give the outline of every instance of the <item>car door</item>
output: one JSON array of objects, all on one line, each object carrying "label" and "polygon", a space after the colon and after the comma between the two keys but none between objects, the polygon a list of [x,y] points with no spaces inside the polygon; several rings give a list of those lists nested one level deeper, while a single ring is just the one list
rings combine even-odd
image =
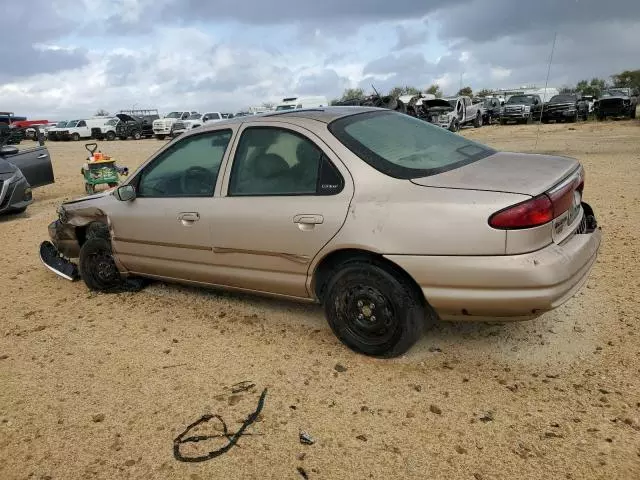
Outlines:
[{"label": "car door", "polygon": [[82,121],[78,122],[76,130],[80,136],[80,137],[84,138],[91,137],[91,132],[85,120],[80,120]]},{"label": "car door", "polygon": [[191,135],[171,144],[142,168],[129,183],[136,189],[136,199],[126,202],[117,202],[110,216],[113,233],[113,248],[120,262],[131,272],[158,277],[209,283],[214,283],[212,269],[211,227],[213,198],[219,176],[219,172],[235,127],[228,128]]},{"label": "car door", "polygon": [[[15,152],[17,147],[2,147],[0,150],[0,158],[6,160],[19,168],[31,187],[34,188],[54,183],[54,174],[51,159],[47,148],[42,146],[26,149]],[[14,152],[10,154],[3,153],[2,149],[5,151]]]},{"label": "car door", "polygon": [[331,150],[309,130],[285,122],[247,122],[240,130],[226,170],[221,199],[217,199],[212,232],[214,257],[223,284],[250,290],[297,297],[310,297],[306,283],[309,266],[314,257],[341,228],[345,220],[353,193],[353,183],[348,171]]}]

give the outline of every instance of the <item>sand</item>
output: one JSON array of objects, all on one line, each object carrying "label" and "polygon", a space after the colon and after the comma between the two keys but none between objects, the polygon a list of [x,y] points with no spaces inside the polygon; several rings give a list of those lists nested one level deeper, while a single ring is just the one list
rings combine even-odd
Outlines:
[{"label": "sand", "polygon": [[[302,478],[301,470],[311,479],[409,478],[432,479],[640,479],[640,382],[638,276],[640,213],[640,121],[551,125],[495,126],[464,130],[462,134],[503,150],[548,152],[577,157],[587,168],[585,198],[594,208],[604,234],[600,257],[584,289],[564,306],[533,321],[510,324],[443,323],[430,332],[404,357],[381,361],[352,353],[333,336],[318,306],[155,283],[141,292],[112,295],[90,293],[82,282],[71,283],[53,275],[41,265],[36,252],[60,201],[84,194],[80,168],[86,156],[82,142],[47,143],[54,161],[56,184],[35,190],[35,201],[25,214],[0,219],[0,288],[3,304],[0,314],[0,479],[134,479]],[[233,433],[255,408],[262,389],[268,388],[264,407],[258,419],[226,454],[202,463],[182,463],[173,458],[173,439],[203,414],[220,414]],[[101,142],[102,150],[118,158],[120,163],[134,168],[164,143],[154,140]],[[203,454],[225,444],[219,439],[183,446],[184,455]],[[229,386],[248,379],[256,385],[250,390],[233,395]],[[314,437],[313,446],[299,443],[300,429]],[[220,422],[213,422],[199,434],[220,433]]]}]

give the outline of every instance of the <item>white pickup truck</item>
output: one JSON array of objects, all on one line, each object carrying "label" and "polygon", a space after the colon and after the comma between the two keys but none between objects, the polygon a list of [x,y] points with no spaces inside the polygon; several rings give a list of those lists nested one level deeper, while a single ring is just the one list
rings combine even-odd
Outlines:
[{"label": "white pickup truck", "polygon": [[174,123],[173,127],[172,136],[177,136],[187,131],[201,126],[206,123],[220,121],[226,117],[221,112],[208,112],[203,114],[197,113],[193,113],[185,120],[179,120]]},{"label": "white pickup truck", "polygon": [[423,100],[423,108],[426,108],[434,114],[429,116],[429,121],[451,131],[456,132],[464,125],[471,124],[476,128],[482,127],[483,108],[482,104],[473,104],[471,98],[467,96],[459,96],[440,99]]},{"label": "white pickup truck", "polygon": [[168,114],[163,118],[154,120],[152,125],[154,136],[160,140],[164,140],[168,136],[173,135],[173,128],[175,123],[180,120],[187,120],[190,116],[199,113],[195,111],[175,111]]}]

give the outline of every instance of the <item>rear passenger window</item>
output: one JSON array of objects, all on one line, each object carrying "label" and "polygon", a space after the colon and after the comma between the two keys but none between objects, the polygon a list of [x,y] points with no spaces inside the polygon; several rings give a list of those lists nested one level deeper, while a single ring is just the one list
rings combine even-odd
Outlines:
[{"label": "rear passenger window", "polygon": [[236,152],[232,168],[229,187],[229,195],[236,196],[259,195],[329,195],[339,193],[345,184],[339,172],[316,145],[305,137],[289,130],[270,127],[250,127],[242,133]]}]

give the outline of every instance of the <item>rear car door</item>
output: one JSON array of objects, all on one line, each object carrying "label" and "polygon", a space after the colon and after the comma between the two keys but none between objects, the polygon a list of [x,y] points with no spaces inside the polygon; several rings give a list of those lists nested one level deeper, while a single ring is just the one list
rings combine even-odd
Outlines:
[{"label": "rear car door", "polygon": [[2,156],[2,158],[10,162],[20,169],[31,187],[34,188],[54,183],[54,174],[51,159],[47,148],[42,146],[22,150],[13,155]]},{"label": "rear car door", "polygon": [[120,262],[131,272],[151,276],[215,284],[212,269],[211,224],[215,192],[221,166],[234,132],[232,127],[187,136],[171,144],[142,168],[129,183],[136,188],[136,197],[133,201],[116,203],[111,212],[110,219],[113,232],[113,248]]},{"label": "rear car door", "polygon": [[226,171],[221,198],[216,200],[212,231],[214,257],[221,283],[229,286],[289,296],[307,298],[306,280],[311,261],[340,229],[345,220],[353,193],[352,179],[347,169],[321,139],[305,128],[285,122],[246,122],[240,130]]}]

